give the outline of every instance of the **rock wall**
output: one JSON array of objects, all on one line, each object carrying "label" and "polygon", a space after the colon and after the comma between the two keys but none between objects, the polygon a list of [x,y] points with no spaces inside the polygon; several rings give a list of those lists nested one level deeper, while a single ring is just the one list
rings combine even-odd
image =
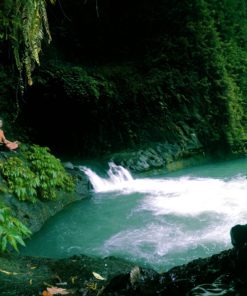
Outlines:
[{"label": "rock wall", "polygon": [[164,171],[165,168],[168,171],[177,170],[190,165],[197,164],[208,161],[208,157],[206,157],[203,146],[202,145],[195,134],[191,134],[191,137],[180,143],[172,144],[168,142],[160,143],[154,143],[147,147],[134,151],[129,151],[121,153],[117,153],[110,156],[109,159],[117,164],[121,165],[128,169],[132,172],[137,173],[141,173],[150,171],[153,174],[161,169]]}]

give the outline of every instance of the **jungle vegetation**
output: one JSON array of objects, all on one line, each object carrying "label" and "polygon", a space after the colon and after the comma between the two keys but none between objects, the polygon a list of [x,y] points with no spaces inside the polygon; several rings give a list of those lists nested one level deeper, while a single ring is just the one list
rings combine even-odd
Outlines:
[{"label": "jungle vegetation", "polygon": [[[59,160],[50,153],[48,147],[41,147],[37,145],[28,145],[22,144],[17,154],[11,155],[11,152],[1,152],[0,167],[0,192],[1,196],[4,195],[12,196],[22,202],[28,202],[35,203],[39,200],[55,200],[58,198],[57,191],[72,192],[75,187],[75,181],[71,176],[67,174],[60,160]],[[11,247],[18,251],[18,244],[25,246],[24,239],[31,235],[31,231],[18,219],[14,215],[11,208],[6,206],[4,202],[0,200],[0,253],[8,251]]]},{"label": "jungle vegetation", "polygon": [[[209,152],[226,150],[236,152],[245,150],[246,142],[246,105],[245,101],[247,89],[246,71],[247,21],[245,0],[199,0],[177,1],[159,0],[153,1],[127,0],[120,4],[112,0],[104,0],[96,2],[92,0],[84,1],[75,0],[71,2],[63,0],[56,1],[32,0],[5,0],[1,6],[1,25],[2,29],[0,55],[5,62],[1,65],[0,74],[4,81],[1,86],[2,100],[0,107],[6,111],[7,116],[19,126],[26,127],[25,133],[37,143],[49,145],[54,152],[78,154],[82,157],[93,156],[125,149],[140,147],[151,142],[184,142],[193,132]],[[50,41],[52,36],[53,41],[48,45],[44,40]],[[69,144],[64,134],[69,136]]]}]

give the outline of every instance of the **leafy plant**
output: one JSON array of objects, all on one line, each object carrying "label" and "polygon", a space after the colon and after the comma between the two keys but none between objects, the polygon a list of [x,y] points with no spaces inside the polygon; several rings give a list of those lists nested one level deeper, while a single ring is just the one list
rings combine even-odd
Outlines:
[{"label": "leafy plant", "polygon": [[0,161],[0,170],[10,192],[11,192],[17,196],[19,200],[26,201],[30,201],[34,202],[37,196],[36,190],[38,183],[38,179],[35,175],[25,163],[20,159],[16,157],[11,157],[4,161]]},{"label": "leafy plant", "polygon": [[[67,174],[60,161],[51,154],[49,152],[48,148],[35,145],[27,147],[23,144],[23,148],[20,149],[20,157],[9,157],[8,159],[0,161],[0,172],[3,178],[3,182],[0,189],[2,192],[6,192],[6,190],[16,195],[19,200],[35,202],[38,197],[46,199],[56,199],[57,190],[73,191],[74,187],[74,183],[72,177]],[[0,251],[6,251],[8,244],[18,251],[18,244],[24,246],[25,244],[23,238],[30,236],[31,231],[16,218],[11,215],[11,210],[2,204],[0,204]]]},{"label": "leafy plant", "polygon": [[[8,40],[11,45],[13,52],[13,54],[17,68],[20,73],[20,75],[25,68],[25,70],[29,85],[33,84],[31,73],[35,63],[40,64],[39,57],[41,50],[41,43],[46,36],[49,44],[51,38],[46,9],[46,0],[5,0],[0,9],[0,19],[1,31],[0,40],[3,39]],[[55,0],[50,0],[51,4],[55,4]]]},{"label": "leafy plant", "polygon": [[27,151],[23,152],[24,161],[17,157],[11,157],[4,161],[0,161],[0,171],[7,186],[8,191],[12,192],[19,200],[35,202],[36,198],[40,198],[54,200],[56,197],[56,190],[72,191],[74,188],[74,182],[71,176],[67,174],[64,168],[59,160],[49,153],[49,149],[45,147],[41,147],[34,145],[29,147]]},{"label": "leafy plant", "polygon": [[74,188],[74,183],[72,177],[67,174],[64,168],[59,160],[51,154],[49,152],[49,148],[45,147],[41,147],[37,145],[32,145],[24,154],[29,163],[31,171],[34,173],[37,179],[36,188],[38,194],[41,198],[48,199],[56,199],[56,190],[72,191]]},{"label": "leafy plant", "polygon": [[0,249],[2,252],[6,251],[8,245],[12,246],[17,252],[18,250],[18,244],[25,246],[25,244],[23,238],[29,237],[31,235],[31,231],[23,224],[17,219],[11,215],[11,213],[10,209],[2,204],[0,204]]}]

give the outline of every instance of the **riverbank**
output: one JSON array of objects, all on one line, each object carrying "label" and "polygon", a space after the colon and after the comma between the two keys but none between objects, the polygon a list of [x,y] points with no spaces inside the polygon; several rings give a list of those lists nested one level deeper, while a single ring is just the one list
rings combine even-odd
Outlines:
[{"label": "riverbank", "polygon": [[[195,260],[185,265],[175,267],[167,272],[160,274],[150,269],[146,269],[139,266],[135,266],[128,262],[112,257],[101,259],[81,255],[59,260],[45,258],[25,257],[21,257],[14,255],[9,255],[1,256],[0,261],[0,290],[1,296],[62,295],[87,296],[105,295],[109,296],[146,295],[167,295],[171,296],[184,295],[246,295],[247,289],[247,281],[245,276],[246,266],[238,267],[236,259],[236,255],[233,248],[208,258]],[[47,291],[58,291],[53,294]]]}]

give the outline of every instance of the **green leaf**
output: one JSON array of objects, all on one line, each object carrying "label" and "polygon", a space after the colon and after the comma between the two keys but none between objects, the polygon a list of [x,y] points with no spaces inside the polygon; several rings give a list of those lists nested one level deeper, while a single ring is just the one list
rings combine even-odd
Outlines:
[{"label": "green leaf", "polygon": [[1,241],[1,247],[2,251],[5,251],[7,246],[7,237],[8,236],[4,235]]}]

